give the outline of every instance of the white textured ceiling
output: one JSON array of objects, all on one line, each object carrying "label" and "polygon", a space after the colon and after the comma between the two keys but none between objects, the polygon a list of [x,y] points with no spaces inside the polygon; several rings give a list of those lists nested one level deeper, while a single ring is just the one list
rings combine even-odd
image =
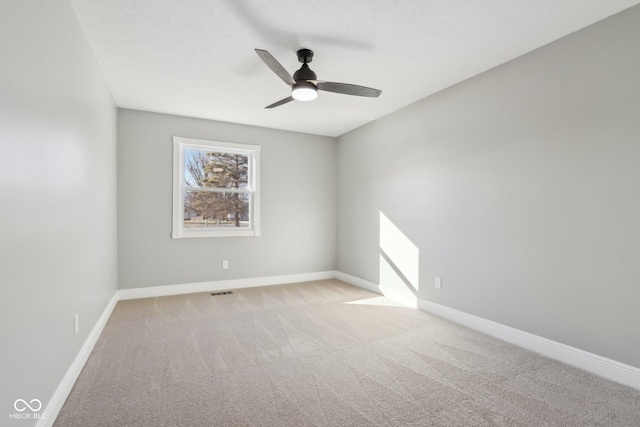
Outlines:
[{"label": "white textured ceiling", "polygon": [[[512,59],[636,4],[639,0],[276,0],[71,0],[99,63],[118,107],[253,125],[322,135],[337,136],[454,84]],[[324,92],[314,102],[294,102],[267,111],[264,107],[289,95],[291,90],[255,55],[254,48],[267,49],[291,74],[300,67],[295,52],[304,46],[316,52],[311,67],[322,80],[356,84],[381,89],[380,98],[363,98]]]}]

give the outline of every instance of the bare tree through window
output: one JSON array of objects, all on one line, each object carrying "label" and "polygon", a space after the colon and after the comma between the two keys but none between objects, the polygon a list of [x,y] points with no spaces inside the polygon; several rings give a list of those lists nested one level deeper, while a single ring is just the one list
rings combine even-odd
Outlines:
[{"label": "bare tree through window", "polygon": [[231,237],[261,237],[260,218],[260,160],[261,146],[218,141],[211,141],[173,136],[173,217],[172,238]]},{"label": "bare tree through window", "polygon": [[249,207],[250,203],[249,180],[249,155],[214,151],[192,150],[186,150],[184,158],[185,162],[185,179],[186,189],[184,199],[185,227],[245,227],[249,226]]}]

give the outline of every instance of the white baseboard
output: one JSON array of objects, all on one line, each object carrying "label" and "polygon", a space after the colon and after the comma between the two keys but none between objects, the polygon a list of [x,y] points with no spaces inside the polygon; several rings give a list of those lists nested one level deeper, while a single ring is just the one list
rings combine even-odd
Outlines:
[{"label": "white baseboard", "polygon": [[174,295],[203,292],[218,291],[273,285],[321,280],[335,278],[335,271],[320,272],[253,278],[216,281],[149,287],[144,288],[124,289],[119,290],[119,300],[124,300]]},{"label": "white baseboard", "polygon": [[422,299],[418,299],[418,308],[446,319],[486,334],[557,360],[614,381],[640,390],[640,369],[570,346],[511,327],[476,316],[442,305]]},{"label": "white baseboard", "polygon": [[359,287],[385,296],[394,301],[410,307],[417,308],[417,298],[413,294],[406,292],[402,292],[392,288],[381,286],[360,278],[342,272],[336,271],[335,274],[335,278]]},{"label": "white baseboard", "polygon": [[369,281],[338,271],[334,271],[335,275],[334,278],[370,291],[375,293],[382,294],[379,286]]},{"label": "white baseboard", "polygon": [[47,418],[40,418],[35,427],[49,427],[53,425],[68,396],[81,372],[118,301],[118,291],[116,291],[99,318],[81,348],[71,365],[63,377],[60,383],[49,400],[43,412]]},{"label": "white baseboard", "polygon": [[545,338],[439,304],[419,298],[412,294],[377,285],[371,282],[340,272],[336,272],[336,278],[351,284],[385,296],[393,300],[408,306],[417,308],[472,329],[576,367],[608,379],[640,390],[640,369],[629,365]]}]

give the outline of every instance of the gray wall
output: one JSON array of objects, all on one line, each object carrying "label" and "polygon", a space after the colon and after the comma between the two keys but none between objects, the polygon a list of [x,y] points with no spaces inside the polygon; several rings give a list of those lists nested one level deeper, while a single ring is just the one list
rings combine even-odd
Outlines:
[{"label": "gray wall", "polygon": [[[40,399],[45,406],[117,288],[116,153],[116,109],[101,73],[68,1],[5,0],[0,3],[0,59],[0,143],[2,147],[0,158],[0,284],[2,291],[0,307],[0,373],[0,425],[12,424],[7,414],[15,412],[13,405],[16,399]],[[73,315],[80,314],[80,333],[73,335]],[[34,425],[33,420],[13,421],[20,426]]]},{"label": "gray wall", "polygon": [[[119,285],[121,289],[314,272],[333,270],[335,265],[336,199],[336,141],[332,138],[226,123],[129,110],[118,110]],[[170,238],[172,223],[172,136],[178,136],[218,141],[261,145],[261,237],[198,238],[174,239]],[[230,268],[222,271],[222,259],[229,260]]]},{"label": "gray wall", "polygon": [[[379,211],[384,213],[419,249],[419,297],[498,322],[638,367],[640,363],[640,130],[640,6],[624,12],[439,93],[340,137],[338,146],[339,172],[337,270],[377,283],[380,275]],[[434,289],[434,276],[443,277],[443,290]],[[395,281],[381,284],[399,287]],[[401,282],[405,292],[411,288]]]}]

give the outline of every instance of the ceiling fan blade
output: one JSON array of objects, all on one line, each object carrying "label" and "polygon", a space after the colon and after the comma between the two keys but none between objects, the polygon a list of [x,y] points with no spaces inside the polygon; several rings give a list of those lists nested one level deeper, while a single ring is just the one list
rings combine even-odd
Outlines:
[{"label": "ceiling fan blade", "polygon": [[266,65],[287,84],[291,86],[297,84],[293,78],[289,72],[287,72],[285,68],[268,52],[264,50],[255,49],[256,52]]},{"label": "ceiling fan blade", "polygon": [[270,105],[266,107],[265,108],[265,109],[269,109],[274,108],[292,101],[295,99],[291,96],[290,96],[286,98],[285,98]]},{"label": "ceiling fan blade", "polygon": [[317,87],[320,90],[337,93],[357,96],[370,97],[377,97],[381,94],[381,90],[360,86],[356,85],[340,83],[330,82],[318,82]]}]

